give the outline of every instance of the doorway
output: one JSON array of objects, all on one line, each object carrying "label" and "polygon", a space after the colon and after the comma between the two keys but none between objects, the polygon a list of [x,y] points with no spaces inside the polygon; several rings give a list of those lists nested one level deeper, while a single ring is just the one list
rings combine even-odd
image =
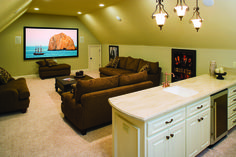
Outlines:
[{"label": "doorway", "polygon": [[88,48],[88,69],[91,71],[98,71],[100,66],[101,66],[101,45],[89,45]]}]

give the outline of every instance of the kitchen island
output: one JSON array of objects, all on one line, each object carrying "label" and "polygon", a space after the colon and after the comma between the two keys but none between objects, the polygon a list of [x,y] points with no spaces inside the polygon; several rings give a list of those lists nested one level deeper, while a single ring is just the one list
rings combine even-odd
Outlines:
[{"label": "kitchen island", "polygon": [[138,156],[142,157],[159,156],[194,156],[210,145],[210,96],[215,93],[228,88],[233,88],[236,84],[236,76],[233,71],[228,73],[224,80],[220,80],[206,74],[185,80],[173,83],[171,83],[170,87],[164,88],[160,86],[116,97],[110,98],[109,101],[112,107],[113,131],[113,157],[126,156]]}]

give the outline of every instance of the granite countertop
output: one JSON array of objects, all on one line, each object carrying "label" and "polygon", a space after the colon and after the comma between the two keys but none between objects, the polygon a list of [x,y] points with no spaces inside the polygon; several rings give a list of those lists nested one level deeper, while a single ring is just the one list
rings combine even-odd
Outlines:
[{"label": "granite countertop", "polygon": [[[195,102],[196,101],[200,100],[220,91],[233,86],[236,85],[236,71],[234,74],[234,70],[226,69],[230,72],[226,75],[224,80],[219,80],[214,77],[207,74],[188,79],[170,84],[170,87],[164,88],[161,86],[155,87],[140,91],[119,96],[115,97],[109,99],[109,103],[110,103],[112,107],[125,114],[132,117],[142,121],[147,121],[180,108]],[[182,95],[176,95],[165,90],[171,87],[175,87],[179,89],[183,89]]]}]

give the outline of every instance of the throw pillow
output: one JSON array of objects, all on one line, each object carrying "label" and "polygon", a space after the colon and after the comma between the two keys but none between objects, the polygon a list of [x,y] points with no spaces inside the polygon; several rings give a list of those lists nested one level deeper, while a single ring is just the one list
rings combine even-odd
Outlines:
[{"label": "throw pillow", "polygon": [[147,71],[148,73],[149,69],[150,71],[149,64],[146,64],[138,71],[140,72]]},{"label": "throw pillow", "polygon": [[113,62],[112,65],[112,67],[117,68],[118,67],[119,59],[120,58],[116,57]]},{"label": "throw pillow", "polygon": [[104,67],[112,67],[113,59],[110,59],[109,63]]},{"label": "throw pillow", "polygon": [[44,60],[42,61],[37,61],[36,63],[41,67],[42,67],[46,66],[46,62]]},{"label": "throw pillow", "polygon": [[6,70],[1,67],[0,68],[0,80],[1,84],[6,84],[12,77]]},{"label": "throw pillow", "polygon": [[46,63],[48,67],[49,65],[49,67],[57,65],[57,63],[51,59],[46,59]]}]

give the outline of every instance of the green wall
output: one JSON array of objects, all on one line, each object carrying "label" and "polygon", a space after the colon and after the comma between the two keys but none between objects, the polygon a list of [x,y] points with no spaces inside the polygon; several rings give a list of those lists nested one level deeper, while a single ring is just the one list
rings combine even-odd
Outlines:
[{"label": "green wall", "polygon": [[[155,62],[158,61],[160,66],[162,69],[162,73],[165,72],[171,72],[171,51],[172,47],[147,46],[139,45],[118,45],[119,47],[119,56],[131,56],[135,58],[141,58],[146,60]],[[196,70],[197,68],[197,75],[208,74],[210,62],[211,60],[215,60],[218,66],[233,67],[233,62],[236,62],[236,50],[211,49],[201,49],[197,48],[193,50],[197,51],[196,55],[197,65]],[[107,44],[103,44],[102,47],[102,66],[106,65],[109,61],[109,45]],[[177,48],[180,49],[190,49],[188,48]],[[110,45],[114,45],[116,44],[112,44]]]},{"label": "green wall", "polygon": [[[79,57],[73,58],[60,58],[55,60],[59,63],[67,63],[71,65],[72,70],[84,69],[88,69],[88,45],[93,44],[100,44],[100,43],[83,24],[79,21],[77,17],[67,16],[43,15],[45,14],[25,14],[17,20],[6,29],[0,33],[0,45],[1,49],[0,56],[0,66],[6,69],[13,76],[17,76],[37,74],[38,72],[38,66],[35,62],[38,60],[24,60],[23,55],[23,42],[24,38],[23,31],[24,26],[41,27],[78,28],[80,37],[84,36],[84,42],[79,44]],[[21,36],[21,44],[15,44],[15,36]]]}]

